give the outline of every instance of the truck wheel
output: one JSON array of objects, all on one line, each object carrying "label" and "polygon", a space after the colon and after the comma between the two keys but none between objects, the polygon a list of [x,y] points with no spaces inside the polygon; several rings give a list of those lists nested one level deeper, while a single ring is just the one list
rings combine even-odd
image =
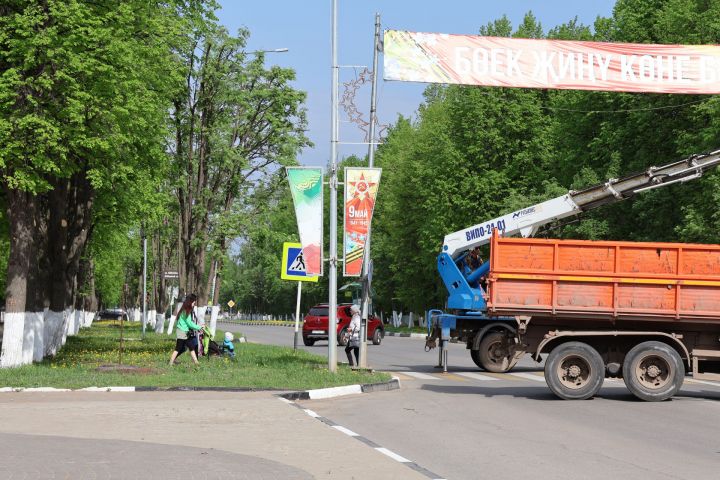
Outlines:
[{"label": "truck wheel", "polygon": [[551,351],[546,362],[544,375],[547,384],[553,393],[562,399],[569,400],[581,400],[593,397],[600,389],[604,380],[605,367],[601,356],[594,348],[587,344],[580,342],[569,342],[560,345]]},{"label": "truck wheel", "polygon": [[664,343],[656,341],[648,341],[639,344],[631,349],[626,356],[623,365],[623,378],[628,389],[634,396],[646,401],[662,401],[670,398],[676,394],[682,386],[685,374],[685,368],[682,359],[676,350]]},{"label": "truck wheel", "polygon": [[489,372],[498,373],[503,373],[508,371],[515,366],[518,360],[513,360],[513,356],[508,347],[507,339],[505,334],[501,332],[490,332],[483,337],[478,350],[471,350],[471,357],[476,365]]},{"label": "truck wheel", "polygon": [[305,346],[313,346],[315,342],[315,340],[311,338],[305,337],[303,337],[303,342]]}]

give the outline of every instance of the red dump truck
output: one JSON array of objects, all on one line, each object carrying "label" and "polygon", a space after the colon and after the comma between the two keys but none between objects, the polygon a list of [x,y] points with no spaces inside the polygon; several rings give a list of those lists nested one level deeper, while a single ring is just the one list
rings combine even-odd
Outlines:
[{"label": "red dump truck", "polygon": [[[447,368],[446,342],[454,339],[465,343],[476,365],[491,372],[507,372],[527,352],[538,361],[546,354],[545,377],[550,389],[563,399],[591,398],[600,388],[605,377],[622,377],[631,392],[644,400],[667,400],[679,390],[688,371],[698,378],[720,380],[720,245],[706,245],[508,238],[513,235],[532,236],[541,228],[598,207],[630,198],[643,192],[696,179],[720,164],[720,150],[715,150],[607,181],[578,191],[572,190],[563,195],[448,234],[437,258],[438,271],[448,292],[445,309],[428,311],[429,331],[425,350],[440,346],[439,365]],[[481,262],[479,248],[490,243],[490,260]]]},{"label": "red dump truck", "polygon": [[495,236],[491,243],[490,269],[487,276],[487,313],[493,317],[515,317],[518,325],[514,337],[507,339],[514,352],[530,352],[536,359],[546,353],[545,377],[550,389],[563,398],[589,398],[598,391],[606,376],[622,377],[631,393],[644,400],[661,400],[671,397],[681,388],[687,370],[696,378],[720,379],[720,245],[502,238]]}]

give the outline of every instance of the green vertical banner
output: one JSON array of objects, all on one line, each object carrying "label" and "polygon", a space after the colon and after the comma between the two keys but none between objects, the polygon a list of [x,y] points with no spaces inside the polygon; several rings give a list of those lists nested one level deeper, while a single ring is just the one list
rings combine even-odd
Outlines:
[{"label": "green vertical banner", "polygon": [[323,276],[323,246],[322,242],[323,236],[323,173],[321,167],[286,167],[287,175],[296,213],[303,258],[307,275]]},{"label": "green vertical banner", "polygon": [[345,171],[344,224],[344,252],[343,275],[348,277],[361,275],[364,256],[376,199],[381,175],[381,168],[347,167]]}]

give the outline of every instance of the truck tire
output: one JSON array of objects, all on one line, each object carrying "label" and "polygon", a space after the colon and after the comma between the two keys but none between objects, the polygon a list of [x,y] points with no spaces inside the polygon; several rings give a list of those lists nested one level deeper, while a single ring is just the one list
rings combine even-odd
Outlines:
[{"label": "truck tire", "polygon": [[568,342],[558,346],[551,351],[546,362],[544,375],[547,384],[551,391],[561,399],[570,400],[583,400],[593,397],[601,388],[604,380],[605,372],[605,366],[602,358],[595,348],[585,343],[579,342]]},{"label": "truck tire", "polygon": [[505,334],[501,332],[489,332],[483,338],[480,343],[478,350],[471,350],[471,357],[475,364],[486,371],[494,373],[505,373],[514,367],[518,360],[513,360],[513,356],[507,346],[507,339]]},{"label": "truck tire", "polygon": [[675,395],[682,386],[685,374],[685,368],[683,360],[675,349],[664,343],[656,341],[647,341],[637,345],[628,352],[623,363],[623,375],[626,386],[631,393],[638,398],[647,401],[664,401]]}]

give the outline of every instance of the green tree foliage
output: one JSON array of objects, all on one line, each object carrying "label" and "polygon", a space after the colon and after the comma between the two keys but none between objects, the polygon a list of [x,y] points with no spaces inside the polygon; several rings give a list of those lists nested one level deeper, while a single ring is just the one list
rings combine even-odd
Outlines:
[{"label": "green tree foliage", "polygon": [[[378,164],[384,168],[373,232],[374,279],[385,309],[393,297],[412,310],[419,311],[442,305],[447,294],[439,279],[434,261],[446,234],[561,194],[571,188],[580,188],[719,146],[718,102],[715,96],[640,94],[430,86],[415,123],[402,118],[393,126],[378,153]],[[679,185],[641,195],[633,200],[596,210],[567,225],[555,225],[544,235],[572,238],[718,242],[719,173],[712,173],[691,186]],[[611,18],[598,18],[592,29],[574,19],[548,30],[548,38],[626,42],[667,43],[718,43],[720,25],[716,20],[716,3],[681,0],[620,0]],[[480,34],[540,39],[546,35],[530,13],[514,31],[506,17],[481,27]]]},{"label": "green tree foliage", "polygon": [[179,205],[181,237],[181,285],[184,290],[197,292],[201,303],[207,298],[216,263],[207,272],[208,254],[221,263],[229,241],[242,233],[242,199],[267,180],[276,167],[295,163],[298,151],[309,143],[304,134],[305,125],[304,94],[290,86],[295,71],[278,67],[265,68],[263,54],[246,53],[244,49],[249,32],[241,30],[236,38],[228,34],[222,27],[212,26],[203,31],[195,32],[191,43],[183,53],[185,65],[185,87],[175,99],[172,111],[173,133],[172,151],[175,182],[173,186]]},{"label": "green tree foliage", "polygon": [[[430,85],[415,120],[400,117],[389,130],[375,160],[384,169],[373,225],[374,284],[380,309],[389,309],[394,299],[415,312],[442,306],[447,295],[436,271],[436,258],[446,234],[479,222],[584,187],[720,146],[720,103],[716,96],[640,94],[580,91],[550,91]],[[546,230],[542,235],[565,238],[719,242],[720,217],[720,174],[713,172],[689,185],[678,185],[639,195],[635,199],[586,213],[578,219]],[[530,12],[515,29],[505,16],[478,29],[484,35],[618,42],[708,44],[720,43],[719,3],[685,0],[619,0],[611,18],[597,18],[591,27],[574,19],[545,31]],[[248,236],[240,248],[238,276],[246,275],[242,289],[256,292],[244,305],[263,301],[291,312],[294,290],[273,287],[281,240],[290,239],[295,233],[288,193],[282,191],[276,202],[269,202],[262,224],[275,226],[281,216],[290,225],[283,235],[271,238],[282,230],[264,226]],[[263,293],[252,286],[258,282],[273,293]]]},{"label": "green tree foliage", "polygon": [[169,102],[182,83],[176,54],[181,47],[187,27],[207,15],[206,2],[175,0],[170,2],[49,0],[41,3],[11,0],[0,5],[0,177],[8,198],[11,239],[8,291],[13,309],[41,308],[49,303],[54,311],[70,306],[77,291],[77,275],[95,226],[110,219],[118,228],[140,211],[148,192],[145,186],[163,175]]}]

